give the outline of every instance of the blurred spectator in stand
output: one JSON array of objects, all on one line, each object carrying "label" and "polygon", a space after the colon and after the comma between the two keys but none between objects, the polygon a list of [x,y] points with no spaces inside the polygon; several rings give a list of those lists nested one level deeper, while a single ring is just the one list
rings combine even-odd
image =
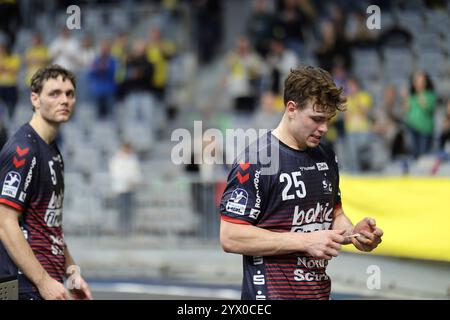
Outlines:
[{"label": "blurred spectator in stand", "polygon": [[446,0],[425,0],[426,7],[433,10],[446,10],[448,7],[448,1]]},{"label": "blurred spectator in stand", "polygon": [[260,102],[260,106],[257,110],[253,118],[251,127],[257,129],[263,129],[270,130],[275,129],[282,117],[282,111],[284,106],[282,97],[279,95],[277,95],[270,91],[265,91],[261,96]]},{"label": "blurred spectator in stand", "polygon": [[428,74],[422,71],[415,71],[411,77],[410,82],[409,95],[406,87],[402,93],[404,100],[404,106],[406,110],[405,121],[409,137],[409,151],[414,157],[416,159],[425,154],[429,153],[432,147],[434,127],[434,115],[437,99],[433,84]]},{"label": "blurred spectator in stand", "polygon": [[262,68],[262,60],[252,49],[248,39],[242,35],[236,40],[235,47],[226,57],[227,71],[226,83],[228,88],[228,92],[232,98],[234,110],[236,111],[249,113],[253,112],[256,104],[261,76]]},{"label": "blurred spectator in stand", "polygon": [[270,49],[270,39],[272,39],[275,25],[275,16],[273,12],[269,9],[268,0],[253,0],[253,11],[249,18],[247,22],[247,33],[250,40],[257,53],[264,57],[266,56]]},{"label": "blurred spectator in stand", "polygon": [[365,12],[357,11],[352,14],[352,23],[348,24],[351,26],[347,29],[346,36],[347,38],[352,47],[352,48],[369,49],[376,49],[378,42],[378,34],[376,29],[374,30],[368,29],[366,23],[366,16]]},{"label": "blurred spectator in stand", "polygon": [[223,3],[221,0],[193,0],[193,6],[195,29],[195,35],[194,39],[197,48],[199,63],[202,64],[207,64],[213,60],[222,42],[222,24],[223,20],[222,15],[223,11],[222,7]]},{"label": "blurred spectator in stand", "polygon": [[169,62],[172,57],[174,57],[176,50],[174,43],[171,42],[162,38],[161,30],[156,27],[152,27],[149,31],[148,35],[147,52],[147,59],[154,67],[153,79],[151,83],[153,92],[158,99],[162,102],[164,101],[166,88],[168,82],[169,68]]},{"label": "blurred spectator in stand", "polygon": [[112,56],[116,59],[117,63],[116,74],[116,82],[118,87],[117,96],[120,101],[124,97],[123,84],[124,80],[125,80],[128,49],[128,37],[126,32],[119,32],[116,36],[114,40],[112,45],[111,52]]},{"label": "blurred spectator in stand", "polygon": [[25,83],[28,86],[30,86],[31,77],[37,70],[45,66],[49,63],[50,59],[49,51],[47,46],[43,43],[42,39],[42,35],[38,32],[33,35],[31,42],[31,46],[26,49],[24,56],[24,61],[26,66]]},{"label": "blurred spectator in stand", "polygon": [[111,54],[111,44],[109,40],[103,40],[100,44],[100,51],[99,55],[95,57],[89,72],[89,76],[92,95],[96,102],[97,108],[97,114],[100,119],[103,119],[115,114],[114,106],[115,102],[116,85],[115,80],[115,75],[117,63],[115,58]]},{"label": "blurred spectator in stand", "polygon": [[407,30],[403,27],[398,24],[396,24],[381,33],[378,41],[380,49],[385,47],[396,48],[408,48],[411,46],[413,39],[413,35]]},{"label": "blurred spectator in stand", "polygon": [[4,114],[3,114],[0,109],[0,152],[2,148],[7,141],[8,139],[8,132],[5,126],[4,119]]},{"label": "blurred spectator in stand", "polygon": [[271,42],[270,51],[268,54],[266,61],[268,66],[271,86],[270,90],[277,94],[282,94],[283,91],[284,81],[289,73],[290,73],[291,69],[295,69],[298,65],[299,61],[295,52],[285,47],[285,45],[282,39],[272,39]]},{"label": "blurred spectator in stand", "polygon": [[439,137],[439,147],[440,151],[444,151],[450,154],[450,144],[449,146],[450,138],[450,100],[448,100],[446,107],[446,113],[445,113],[443,125],[441,133]]},{"label": "blurred spectator in stand", "polygon": [[326,70],[331,72],[333,66],[337,63],[342,63],[345,70],[350,71],[352,65],[351,54],[349,46],[346,39],[338,36],[334,30],[334,26],[332,22],[328,20],[329,21],[324,21],[321,25],[321,38],[318,46],[315,51],[316,58],[320,67]]},{"label": "blurred spectator in stand", "polygon": [[398,98],[396,88],[394,85],[389,85],[384,88],[383,99],[382,103],[375,110],[373,114],[373,130],[375,134],[382,139],[388,157],[388,161],[394,160],[400,156],[406,153],[405,147],[403,121],[404,115],[404,111]]},{"label": "blurred spectator in stand", "polygon": [[86,34],[82,37],[76,61],[78,66],[78,69],[88,69],[92,64],[95,58],[96,54],[96,50],[95,48],[93,39],[91,35],[87,34]]},{"label": "blurred spectator in stand", "polygon": [[129,236],[132,232],[135,220],[136,210],[137,205],[136,203],[135,194],[140,183],[142,174],[139,160],[130,143],[125,142],[109,162],[109,169],[111,180],[112,191],[116,196],[119,215],[118,227],[120,235],[125,236]]},{"label": "blurred spectator in stand", "polygon": [[324,16],[328,16],[331,23],[332,23],[335,35],[339,39],[346,39],[347,33],[346,31],[348,23],[347,14],[345,14],[351,10],[349,8],[341,7],[342,4],[331,3],[328,8],[328,13]]},{"label": "blurred spectator in stand", "polygon": [[[223,146],[211,136],[205,138],[200,141],[193,141],[202,145],[201,154],[196,154],[192,153],[191,158],[191,165],[186,168],[192,175],[191,193],[193,210],[199,214],[201,223],[200,231],[200,235],[205,238],[217,238],[219,234],[219,219],[210,212],[217,212],[217,206],[215,202],[215,191],[217,179],[225,175],[224,168],[220,163],[224,163],[224,157]],[[199,165],[192,165],[196,158],[201,160]]]},{"label": "blurred spectator in stand", "polygon": [[345,113],[346,149],[347,161],[348,166],[351,172],[356,173],[362,171],[366,171],[371,169],[371,149],[372,137],[371,126],[369,118],[369,112],[371,111],[372,103],[372,97],[369,92],[362,90],[357,79],[351,76],[348,81],[347,110]]},{"label": "blurred spectator in stand", "polygon": [[6,40],[6,44],[13,48],[15,43],[17,32],[19,30],[21,21],[20,20],[20,14],[18,4],[19,1],[15,0],[0,0],[0,33],[2,32],[6,35],[7,39]]},{"label": "blurred spectator in stand", "polygon": [[154,71],[153,65],[147,60],[146,51],[146,42],[143,40],[136,40],[133,44],[132,51],[127,59],[125,77],[123,83],[123,89],[127,108],[125,116],[134,122],[141,122],[150,123],[155,116],[153,108],[154,104],[151,101],[151,82]]},{"label": "blurred spectator in stand", "polygon": [[304,57],[304,29],[309,23],[308,18],[303,13],[300,8],[297,0],[283,0],[278,3],[279,10],[277,16],[275,30],[275,36],[279,38],[284,38],[285,43],[287,48],[291,49],[293,51],[300,57]]},{"label": "blurred spectator in stand", "polygon": [[52,62],[70,70],[77,70],[77,59],[79,52],[79,44],[77,40],[73,38],[68,29],[65,26],[60,29],[60,35],[54,39],[49,45],[49,51]]},{"label": "blurred spectator in stand", "polygon": [[[329,126],[329,130],[325,137],[330,146],[330,147],[334,149],[334,143],[339,139],[344,142],[346,133],[345,130],[345,118],[343,112],[339,112],[331,121]],[[348,73],[344,66],[344,63],[338,59],[333,66],[331,74],[335,83],[337,87],[343,88],[344,95],[348,95]]]},{"label": "blurred spectator in stand", "polygon": [[73,70],[76,74],[79,80],[77,84],[77,100],[80,104],[80,106],[82,102],[90,102],[92,99],[89,87],[89,70],[96,56],[96,52],[93,40],[91,36],[87,34],[85,34],[82,39],[77,57],[77,69]]},{"label": "blurred spectator in stand", "polygon": [[12,53],[9,45],[0,43],[0,103],[2,103],[7,107],[9,118],[10,120],[14,115],[16,106],[18,99],[18,74],[20,67],[20,58],[18,54]]}]

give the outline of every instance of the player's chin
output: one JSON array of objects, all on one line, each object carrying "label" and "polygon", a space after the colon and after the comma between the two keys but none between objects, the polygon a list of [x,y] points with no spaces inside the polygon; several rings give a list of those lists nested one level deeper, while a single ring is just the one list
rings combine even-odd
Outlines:
[{"label": "player's chin", "polygon": [[69,121],[71,117],[71,114],[67,113],[65,114],[60,114],[56,117],[55,122],[60,123],[64,123]]},{"label": "player's chin", "polygon": [[308,138],[306,142],[308,147],[311,148],[317,147],[320,143],[320,139],[311,136],[311,137]]}]

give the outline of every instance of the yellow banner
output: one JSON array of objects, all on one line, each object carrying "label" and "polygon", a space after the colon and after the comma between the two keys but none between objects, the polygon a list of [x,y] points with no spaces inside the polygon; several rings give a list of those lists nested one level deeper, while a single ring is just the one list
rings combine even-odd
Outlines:
[{"label": "yellow banner", "polygon": [[[393,177],[359,177],[342,175],[340,185],[344,212],[355,224],[367,216],[375,218],[378,226],[384,231],[383,242],[372,253],[385,255],[434,260],[450,261],[450,178]],[[360,252],[351,245],[342,247],[347,251]]]}]

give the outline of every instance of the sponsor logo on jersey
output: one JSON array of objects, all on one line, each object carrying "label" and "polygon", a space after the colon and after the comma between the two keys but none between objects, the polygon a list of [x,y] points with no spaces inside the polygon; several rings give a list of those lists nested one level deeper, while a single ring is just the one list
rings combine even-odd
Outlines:
[{"label": "sponsor logo on jersey", "polygon": [[306,210],[300,210],[299,206],[296,205],[293,218],[291,232],[310,232],[322,230],[327,230],[331,227],[333,209],[328,202],[324,205],[317,203],[315,208],[311,208]]},{"label": "sponsor logo on jersey", "polygon": [[260,210],[252,208],[251,209],[249,216],[249,217],[255,219],[255,221],[258,217],[260,213]]},{"label": "sponsor logo on jersey", "polygon": [[19,173],[12,171],[8,172],[5,178],[2,190],[2,195],[4,195],[15,198],[21,181],[21,177]]},{"label": "sponsor logo on jersey", "polygon": [[318,273],[314,271],[310,271],[310,272],[302,270],[303,269],[298,269],[294,270],[294,280],[300,282],[310,282],[325,281],[329,280],[329,278],[327,274],[323,273]]},{"label": "sponsor logo on jersey", "polygon": [[36,157],[33,157],[31,165],[26,178],[23,191],[26,192],[28,188],[32,178],[33,174],[33,170],[36,164]]},{"label": "sponsor logo on jersey", "polygon": [[52,254],[55,255],[64,255],[64,248],[65,242],[63,237],[59,236],[50,235],[50,240],[51,238],[53,245],[52,243],[51,249],[52,247]]},{"label": "sponsor logo on jersey", "polygon": [[22,190],[19,196],[19,201],[24,202],[25,202],[26,196],[26,192],[25,194]]},{"label": "sponsor logo on jersey", "polygon": [[62,193],[58,195],[54,192],[53,191],[52,196],[45,214],[44,219],[48,227],[59,227],[62,225],[62,221],[63,199],[63,195]]},{"label": "sponsor logo on jersey", "polygon": [[244,189],[238,188],[233,191],[233,192],[230,198],[227,203],[226,208],[227,211],[235,214],[244,215],[247,204],[248,198],[248,193]]},{"label": "sponsor logo on jersey", "polygon": [[318,171],[322,171],[329,170],[328,166],[326,162],[319,162],[321,163],[316,163],[316,164]]},{"label": "sponsor logo on jersey", "polygon": [[324,194],[332,194],[333,188],[332,189],[332,184],[329,180],[325,179],[322,181],[322,185],[324,190]]},{"label": "sponsor logo on jersey", "polygon": [[261,204],[261,200],[259,187],[260,177],[261,171],[257,170],[255,173],[254,181],[253,181],[255,188],[256,192],[256,196],[254,208],[251,209],[249,217],[255,219],[255,221],[258,217],[260,213]]},{"label": "sponsor logo on jersey", "polygon": [[259,265],[263,264],[264,261],[262,256],[253,256],[253,263],[256,267],[256,265]]},{"label": "sponsor logo on jersey", "polygon": [[261,274],[261,271],[257,271],[257,274],[255,275],[253,275],[253,283],[256,285],[264,285],[265,283],[265,278],[264,274]]}]

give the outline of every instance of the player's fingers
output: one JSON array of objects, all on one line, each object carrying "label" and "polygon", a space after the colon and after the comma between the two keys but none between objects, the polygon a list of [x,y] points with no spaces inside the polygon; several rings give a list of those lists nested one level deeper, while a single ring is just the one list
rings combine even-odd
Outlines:
[{"label": "player's fingers", "polygon": [[374,243],[375,247],[382,242],[382,239],[380,237],[376,237]]},{"label": "player's fingers", "polygon": [[361,242],[357,239],[356,238],[352,238],[352,242],[355,247],[359,250],[362,251],[367,252],[371,250],[370,247],[369,247]]},{"label": "player's fingers", "polygon": [[381,238],[382,237],[384,233],[380,228],[376,228],[374,232],[373,232],[376,236]]},{"label": "player's fingers", "polygon": [[337,257],[339,254],[338,250],[337,250],[330,248],[326,251],[326,254],[331,257]]},{"label": "player's fingers", "polygon": [[360,232],[362,236],[363,235],[366,238],[372,241],[376,240],[375,239],[375,238],[374,234],[370,233],[371,232],[365,231],[364,230]]},{"label": "player's fingers", "polygon": [[332,248],[338,251],[341,250],[341,246],[342,247],[339,243],[335,242],[332,242],[331,245]]},{"label": "player's fingers", "polygon": [[327,254],[324,254],[322,257],[322,259],[329,260],[333,259],[331,258],[333,257]]},{"label": "player's fingers", "polygon": [[345,232],[345,230],[334,230],[332,231],[337,231],[331,234],[331,239],[335,242],[339,243],[343,243],[345,241],[345,237],[343,235]]},{"label": "player's fingers", "polygon": [[368,245],[372,244],[372,240],[369,239],[363,235],[361,235],[355,238],[358,242],[359,242],[364,245]]}]

